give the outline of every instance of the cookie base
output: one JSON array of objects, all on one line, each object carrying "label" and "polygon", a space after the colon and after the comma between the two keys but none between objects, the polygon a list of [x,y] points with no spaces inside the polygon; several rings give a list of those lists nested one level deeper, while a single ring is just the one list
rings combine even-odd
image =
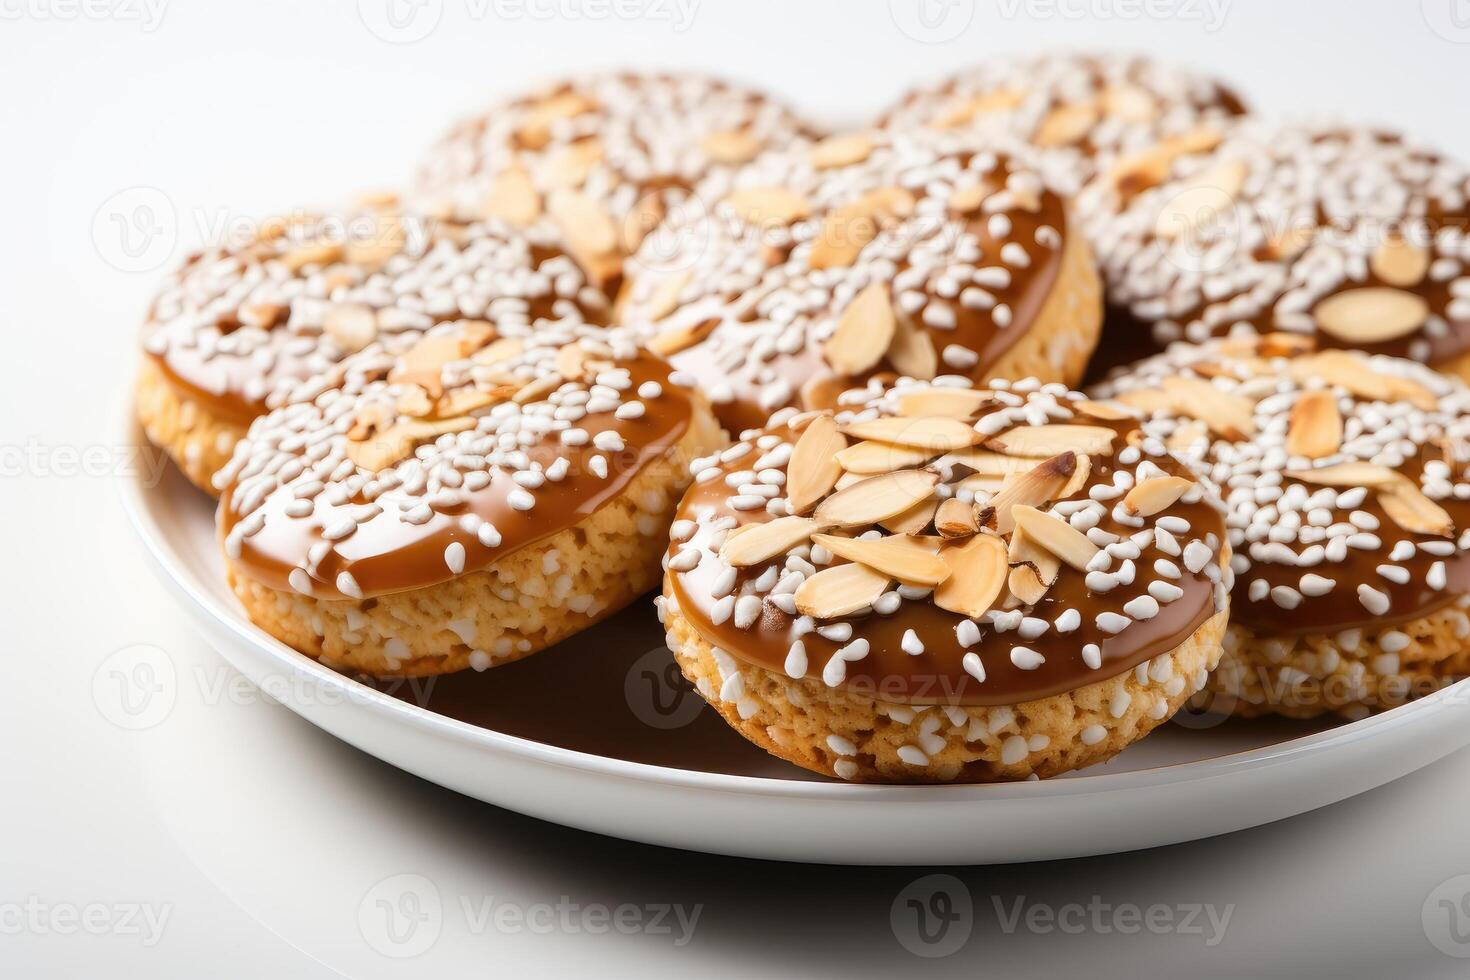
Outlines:
[{"label": "cookie base", "polygon": [[149,440],[167,453],[189,480],[210,495],[217,497],[220,491],[212,484],[212,478],[230,459],[236,445],[246,432],[246,427],[221,417],[173,384],[151,358],[144,356],[135,383],[135,413]]}]

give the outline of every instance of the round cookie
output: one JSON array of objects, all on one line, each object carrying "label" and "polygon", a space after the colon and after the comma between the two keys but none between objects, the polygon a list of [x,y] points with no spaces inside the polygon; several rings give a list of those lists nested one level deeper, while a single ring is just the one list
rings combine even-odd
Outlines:
[{"label": "round cookie", "polygon": [[1097,338],[1101,316],[1099,286],[1087,243],[1071,226],[1066,203],[1017,158],[951,135],[876,132],[831,137],[808,148],[763,155],[736,175],[733,188],[702,186],[698,196],[707,209],[676,214],[635,256],[622,318],[678,367],[696,377],[731,432],[761,426],[779,407],[831,408],[841,392],[861,384],[958,372],[976,380],[1028,377],[1073,382],[1080,378]]},{"label": "round cookie", "polygon": [[805,140],[817,130],[762,92],[701,74],[637,74],[622,72],[579,76],[555,82],[529,94],[511,98],[457,124],[430,151],[420,170],[419,186],[422,196],[458,212],[496,217],[526,227],[541,226],[580,260],[590,279],[613,295],[620,286],[623,261],[669,212],[680,207],[700,180],[720,180],[764,149]]},{"label": "round cookie", "polygon": [[1249,121],[1189,143],[1178,141],[1126,162],[1088,188],[1079,207],[1107,217],[1090,228],[1103,271],[1110,307],[1103,346],[1115,364],[1159,350],[1176,339],[1196,342],[1241,332],[1289,332],[1313,337],[1319,345],[1411,358],[1463,377],[1470,373],[1470,168],[1390,134],[1361,129],[1302,126],[1276,128]]},{"label": "round cookie", "polygon": [[723,443],[703,397],[683,387],[664,362],[619,336],[560,321],[521,337],[501,335],[486,321],[457,321],[436,326],[416,340],[388,337],[349,359],[339,386],[258,419],[224,471],[219,523],[230,584],[253,622],[282,641],[337,668],[377,675],[423,675],[496,665],[531,654],[604,618],[655,586],[672,511],[689,480],[689,460]]},{"label": "round cookie", "polygon": [[770,426],[699,464],[673,525],[661,606],[668,642],[686,676],[734,729],[771,753],[816,772],[873,782],[978,782],[1048,776],[1104,761],[1160,724],[1201,688],[1216,662],[1225,623],[1230,579],[1224,520],[1202,483],[1118,408],[1090,403],[1058,384],[996,382],[982,390],[948,376],[938,386],[906,380],[854,411],[776,414]]},{"label": "round cookie", "polygon": [[1067,194],[1076,194],[1094,175],[1126,157],[1203,127],[1217,125],[1246,111],[1238,97],[1221,83],[1136,55],[1067,53],[998,58],[911,91],[881,116],[881,125],[895,129],[931,128],[1021,140],[1039,149],[1039,160],[1048,179]]},{"label": "round cookie", "polygon": [[339,369],[343,359],[382,336],[416,336],[438,322],[491,316],[503,335],[526,333],[542,320],[571,318],[600,323],[606,320],[607,304],[569,257],[498,222],[465,223],[365,210],[328,215],[299,215],[266,221],[253,240],[239,247],[217,246],[193,255],[173,274],[154,302],[143,332],[144,362],[136,384],[136,410],[149,439],[167,451],[195,484],[212,493],[218,490],[212,479],[254,419],[298,397],[311,397]]},{"label": "round cookie", "polygon": [[1224,656],[1210,683],[1215,707],[1249,717],[1270,712],[1304,718],[1333,711],[1355,718],[1405,702],[1470,672],[1470,404],[1470,389],[1409,360],[1334,350],[1315,351],[1309,338],[1277,336],[1218,341],[1199,347],[1181,344],[1110,379],[1095,391],[1147,415],[1143,430],[1168,444],[1219,488],[1226,504],[1236,581]]}]

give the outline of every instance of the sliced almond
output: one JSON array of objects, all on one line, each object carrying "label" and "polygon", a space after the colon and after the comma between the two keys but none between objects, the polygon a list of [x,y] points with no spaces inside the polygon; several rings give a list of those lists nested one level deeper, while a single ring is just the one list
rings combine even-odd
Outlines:
[{"label": "sliced almond", "polygon": [[1007,557],[1010,568],[1007,581],[1010,593],[1025,605],[1034,605],[1041,600],[1060,575],[1060,560],[1048,551],[1034,544],[1022,529],[1017,528],[1010,537]]},{"label": "sliced almond", "polygon": [[391,258],[401,252],[407,240],[407,233],[401,220],[396,215],[376,215],[371,232],[352,236],[344,247],[344,258],[346,262],[368,269],[378,270]]},{"label": "sliced almond", "polygon": [[1154,229],[1155,235],[1165,240],[1183,237],[1194,238],[1203,229],[1233,210],[1248,173],[1246,165],[1240,160],[1230,160],[1210,168],[1187,181],[1160,209],[1156,217]]},{"label": "sliced almond", "polygon": [[363,304],[334,304],[326,312],[323,325],[324,332],[345,352],[358,352],[376,339],[378,331],[377,315],[373,309]]},{"label": "sliced almond", "polygon": [[662,222],[666,214],[666,205],[659,191],[652,191],[640,197],[636,203],[625,215],[620,226],[620,243],[623,254],[630,255],[636,253],[643,239]]},{"label": "sliced almond", "polygon": [[552,374],[530,381],[516,391],[511,400],[522,405],[535,403],[543,400],[553,393],[564,383],[564,379],[558,374]]},{"label": "sliced almond", "polygon": [[648,349],[661,356],[667,357],[689,348],[705,340],[718,325],[718,320],[711,318],[692,325],[677,327],[662,332],[650,338],[646,344]]},{"label": "sliced almond", "polygon": [[1088,564],[1100,549],[1067,522],[1030,506],[1020,505],[1011,509],[1018,528],[1023,530],[1028,539],[1047,551],[1075,570],[1085,573]]},{"label": "sliced almond", "polygon": [[548,96],[529,108],[516,132],[516,136],[521,145],[528,149],[543,149],[550,141],[552,128],[555,123],[596,109],[598,104],[578,92],[562,92]]},{"label": "sliced almond", "polygon": [[1006,545],[1001,538],[988,534],[976,534],[960,542],[950,542],[941,547],[938,555],[950,568],[951,574],[933,593],[932,600],[939,608],[972,618],[981,617],[995,605],[1004,590],[1008,571]]},{"label": "sliced almond", "polygon": [[613,221],[601,204],[581,192],[564,188],[553,192],[548,202],[548,210],[578,262],[585,265],[586,259],[616,253],[618,249],[618,235]]},{"label": "sliced almond", "polygon": [[388,377],[389,382],[408,385],[417,385],[425,390],[432,400],[443,393],[442,372],[445,365],[469,356],[478,348],[481,331],[475,330],[470,332],[429,334],[421,338],[398,358]]},{"label": "sliced almond", "polygon": [[872,606],[888,589],[891,579],[861,563],[849,563],[827,568],[806,579],[796,591],[794,598],[798,612],[816,619],[829,619],[851,614]]},{"label": "sliced almond", "polygon": [[[899,514],[879,522],[879,526],[893,534],[919,535],[925,531],[934,519],[939,503],[936,499],[926,500]],[[845,474],[844,478],[852,477],[856,480],[862,478],[852,474]],[[842,489],[840,480],[838,489]]]},{"label": "sliced almond", "polygon": [[1201,127],[1194,130],[1165,139],[1155,147],[1120,159],[1109,172],[1109,178],[1118,192],[1126,198],[1161,183],[1167,178],[1173,163],[1180,156],[1212,150],[1223,140],[1223,133],[1210,127]]},{"label": "sliced almond", "polygon": [[762,523],[746,524],[731,531],[726,537],[720,552],[722,558],[731,566],[744,567],[760,564],[778,556],[805,542],[820,529],[820,525],[811,519],[795,516],[789,516]]},{"label": "sliced almond", "polygon": [[1125,496],[1123,501],[1126,511],[1135,516],[1148,517],[1161,512],[1173,504],[1194,485],[1192,480],[1177,476],[1163,476],[1147,479],[1135,485]]},{"label": "sliced almond", "polygon": [[794,445],[791,457],[788,463],[786,488],[789,509],[795,514],[804,514],[829,493],[844,472],[836,457],[848,444],[831,415],[823,414],[815,417],[805,427]]},{"label": "sliced almond", "polygon": [[1092,457],[1087,454],[1077,454],[1075,470],[1066,484],[1054,499],[1063,500],[1070,498],[1081,492],[1086,486],[1091,475],[1092,465]]},{"label": "sliced almond", "polygon": [[926,463],[937,454],[933,451],[874,440],[868,440],[848,447],[836,454],[837,461],[846,472],[870,475],[914,467]]},{"label": "sliced almond", "polygon": [[738,189],[727,196],[725,202],[741,220],[754,225],[787,225],[810,215],[810,205],[803,197],[778,185]]},{"label": "sliced almond", "polygon": [[1421,296],[1403,290],[1386,287],[1364,287],[1344,291],[1329,296],[1317,303],[1313,310],[1314,319],[1320,329],[1338,339],[1355,344],[1370,344],[1392,340],[1409,334],[1423,326],[1429,315],[1429,306]]},{"label": "sliced almond", "polygon": [[895,535],[873,540],[865,540],[828,534],[814,534],[812,540],[835,555],[867,566],[905,584],[924,586],[936,586],[950,575],[950,567],[936,555],[934,550],[909,535]]},{"label": "sliced almond", "polygon": [[934,519],[936,531],[944,538],[966,537],[979,532],[979,526],[976,510],[973,504],[964,502],[955,498],[948,498],[938,505]]},{"label": "sliced almond", "polygon": [[[870,477],[868,475],[848,472],[843,472],[835,484],[834,489],[839,491],[847,488]],[[890,521],[880,522],[885,526],[889,523],[903,518],[903,514],[896,517],[888,520]]]},{"label": "sliced almond", "polygon": [[692,271],[686,269],[678,272],[659,282],[647,299],[641,306],[641,315],[649,321],[658,321],[672,313],[678,306],[678,296],[692,278]]},{"label": "sliced almond", "polygon": [[1370,270],[1382,281],[1394,287],[1411,287],[1419,284],[1427,273],[1432,258],[1425,248],[1408,242],[1399,236],[1391,236],[1377,247],[1370,258]]},{"label": "sliced almond", "polygon": [[877,218],[862,208],[836,208],[827,215],[808,255],[808,266],[813,269],[846,268],[854,264],[864,248],[877,237],[880,229]]},{"label": "sliced almond", "polygon": [[473,359],[477,364],[486,365],[494,364],[520,356],[524,351],[524,343],[521,339],[508,337],[495,340],[474,354]]},{"label": "sliced almond", "polygon": [[1011,109],[1021,105],[1025,98],[1024,90],[1012,88],[1003,88],[987,92],[949,105],[931,120],[929,125],[938,128],[952,128],[967,125],[978,116]]},{"label": "sliced almond", "polygon": [[989,449],[1010,455],[1038,458],[1046,458],[1070,451],[1089,454],[1108,454],[1117,433],[1112,428],[1067,424],[1051,424],[1036,426],[1021,426],[986,440],[984,444]]},{"label": "sliced almond", "polygon": [[1253,342],[1254,352],[1263,358],[1286,357],[1294,357],[1310,353],[1316,350],[1316,341],[1312,336],[1282,332],[1272,332],[1256,337]]},{"label": "sliced almond", "polygon": [[1403,399],[1425,411],[1432,411],[1439,404],[1433,393],[1423,386],[1411,380],[1374,371],[1364,359],[1344,351],[1325,351],[1320,354],[1294,359],[1288,364],[1288,372],[1297,382],[1304,383],[1319,379],[1340,387],[1357,396],[1370,399],[1388,401]]},{"label": "sliced almond", "polygon": [[1375,488],[1389,486],[1404,480],[1403,476],[1393,469],[1381,465],[1358,462],[1351,462],[1307,470],[1285,471],[1284,475],[1291,479],[1320,486],[1343,487],[1362,487]]},{"label": "sliced almond", "polygon": [[985,449],[975,448],[967,448],[948,453],[939,459],[940,466],[963,466],[972,470],[979,475],[987,477],[1004,477],[1012,474],[1028,472],[1037,465],[1037,459],[1020,456],[1010,456]]},{"label": "sliced almond", "polygon": [[1174,411],[1204,421],[1215,432],[1227,439],[1240,442],[1256,432],[1253,416],[1254,406],[1249,399],[1223,391],[1208,381],[1199,378],[1179,377],[1166,377],[1162,383],[1164,393],[1170,397]]},{"label": "sliced almond", "polygon": [[294,273],[308,266],[326,266],[341,259],[344,253],[343,244],[336,242],[323,242],[296,247],[286,252],[280,257],[280,261]]},{"label": "sliced almond", "polygon": [[1106,421],[1116,421],[1131,420],[1137,418],[1133,413],[1118,405],[1107,402],[1093,401],[1088,400],[1074,403],[1072,407],[1079,413],[1094,418]]},{"label": "sliced almond", "polygon": [[1454,524],[1447,511],[1429,498],[1411,481],[1406,478],[1393,485],[1385,492],[1380,489],[1377,498],[1386,515],[1404,530],[1408,532],[1448,537],[1454,534]]},{"label": "sliced almond", "polygon": [[861,134],[840,134],[821,140],[808,151],[808,158],[814,168],[820,170],[852,165],[866,160],[873,150],[873,145],[868,136]]},{"label": "sliced almond", "polygon": [[988,391],[964,388],[927,387],[908,391],[898,398],[897,408],[898,414],[907,417],[938,416],[960,419],[974,418],[985,407],[994,401],[994,394]]},{"label": "sliced almond", "polygon": [[585,370],[584,366],[589,359],[589,354],[581,345],[574,343],[564,345],[558,349],[553,359],[553,365],[557,373],[564,379],[577,379],[582,377]]},{"label": "sliced almond", "polygon": [[1179,425],[1166,441],[1166,448],[1173,452],[1190,452],[1196,444],[1208,438],[1208,428],[1204,423],[1197,420],[1190,420]]},{"label": "sliced almond", "polygon": [[432,406],[432,418],[441,419],[464,416],[509,399],[516,393],[516,387],[508,385],[500,385],[489,389],[461,388],[447,392]]},{"label": "sliced almond", "polygon": [[985,182],[980,182],[957,187],[947,200],[946,206],[949,211],[957,215],[968,215],[979,211],[987,198],[995,192],[996,188]]},{"label": "sliced almond", "polygon": [[701,149],[715,162],[728,165],[737,165],[749,162],[759,153],[762,147],[761,141],[745,130],[724,130],[708,134],[700,142]]},{"label": "sliced almond", "polygon": [[1103,113],[1130,123],[1142,123],[1155,119],[1159,114],[1159,106],[1153,95],[1140,86],[1125,83],[1108,86],[1101,94],[1100,101]]},{"label": "sliced almond", "polygon": [[379,472],[411,456],[417,446],[428,442],[443,434],[464,431],[475,427],[477,419],[466,417],[435,421],[416,421],[403,422],[371,435],[360,441],[346,441],[345,453],[358,467],[371,472]]},{"label": "sliced almond", "polygon": [[1047,115],[1033,135],[1031,142],[1042,147],[1056,147],[1072,144],[1081,140],[1096,123],[1099,117],[1097,106],[1090,104],[1059,105]]},{"label": "sliced almond", "polygon": [[1338,408],[1336,395],[1326,390],[1315,390],[1301,395],[1291,411],[1287,434],[1286,446],[1288,453],[1313,459],[1332,455],[1340,450],[1343,433],[1343,420]]},{"label": "sliced almond", "polygon": [[584,184],[592,170],[603,158],[602,143],[595,137],[580,139],[557,150],[546,162],[543,173],[553,187],[577,188]]},{"label": "sliced almond", "polygon": [[1303,252],[1312,242],[1317,232],[1316,226],[1295,225],[1272,231],[1260,250],[1261,257],[1269,261],[1289,261]]},{"label": "sliced almond", "polygon": [[1057,497],[1075,472],[1076,458],[1075,453],[1065,452],[1046,460],[1025,473],[1010,479],[990,500],[980,514],[981,523],[994,529],[999,534],[1009,534],[1016,525],[1014,513],[1017,506],[1036,508]]},{"label": "sliced almond", "polygon": [[836,328],[824,348],[824,354],[829,364],[840,374],[850,377],[865,373],[877,365],[890,345],[896,325],[887,283],[874,282],[858,293],[843,311]]},{"label": "sliced almond", "polygon": [[976,495],[977,503],[986,502],[1005,487],[1008,477],[1000,477],[988,475],[975,474],[964,478],[956,485],[957,489],[967,490]]},{"label": "sliced almond", "polygon": [[484,201],[483,209],[487,217],[498,218],[516,226],[525,227],[535,222],[542,213],[541,199],[526,171],[519,167],[510,167],[497,175]]},{"label": "sliced almond", "polygon": [[971,426],[962,421],[941,416],[916,417],[894,416],[843,425],[840,430],[848,436],[931,450],[938,452],[963,448],[974,444],[982,438]]},{"label": "sliced almond", "polygon": [[915,324],[909,316],[895,309],[895,331],[885,356],[888,363],[901,375],[920,380],[931,380],[939,371],[939,356],[927,332]]},{"label": "sliced almond", "polygon": [[865,479],[828,496],[817,505],[813,516],[820,522],[841,527],[857,527],[873,525],[906,511],[932,496],[938,477],[935,473],[922,470],[901,470]]}]

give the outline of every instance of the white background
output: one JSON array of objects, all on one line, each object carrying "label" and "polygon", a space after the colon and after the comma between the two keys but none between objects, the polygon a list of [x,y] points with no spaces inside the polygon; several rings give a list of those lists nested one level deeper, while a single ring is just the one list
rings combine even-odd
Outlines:
[{"label": "white background", "polygon": [[[0,973],[8,977],[117,976],[908,975],[921,970],[968,976],[1463,976],[1470,962],[1445,956],[1428,938],[1424,916],[1440,894],[1463,895],[1470,866],[1470,757],[1464,753],[1365,797],[1272,827],[1154,852],[1041,866],[953,870],[974,900],[971,938],[950,958],[922,961],[906,951],[888,924],[890,903],[924,871],[802,868],[699,857],[580,835],[458,798],[362,756],[242,688],[195,636],[154,579],[117,506],[115,426],[124,407],[137,324],[160,267],[228,219],[333,199],[407,177],[421,148],[457,114],[534,79],[589,66],[694,66],[768,84],[811,113],[856,122],[911,81],[1002,51],[1055,45],[1136,48],[1230,78],[1266,114],[1323,113],[1395,125],[1462,155],[1470,153],[1470,3],[1460,0],[1374,2],[931,0],[920,22],[917,0],[693,0],[586,6],[586,0],[399,0],[404,28],[385,27],[386,0],[328,3],[87,0],[0,0],[0,328],[8,346],[0,415],[5,674],[0,682]],[[677,948],[670,936],[476,930],[461,901],[703,905],[692,942]],[[1007,930],[992,901],[1061,908],[1070,902],[1231,908],[1223,942],[1185,931]],[[190,683],[165,719],[140,733],[115,726],[92,697],[94,673],[112,653],[136,643],[160,647]],[[420,959],[383,957],[357,915],[376,883],[397,874],[423,875],[444,901],[444,928]],[[97,903],[97,934],[59,935],[69,912]],[[166,920],[160,937],[113,917],[139,906]]]}]

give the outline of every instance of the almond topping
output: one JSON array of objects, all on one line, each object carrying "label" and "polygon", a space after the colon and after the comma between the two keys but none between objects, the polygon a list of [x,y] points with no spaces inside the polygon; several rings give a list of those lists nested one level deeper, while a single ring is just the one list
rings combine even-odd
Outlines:
[{"label": "almond topping", "polygon": [[1104,114],[1133,123],[1147,122],[1157,117],[1159,110],[1155,98],[1146,90],[1133,84],[1115,84],[1105,89],[1101,96],[1101,103]]},{"label": "almond topping", "polygon": [[991,526],[1001,535],[1010,533],[1016,525],[1014,512],[1017,506],[1036,508],[1055,498],[1075,473],[1076,457],[1074,453],[1066,452],[1046,460],[1025,473],[1010,480],[990,500],[980,515],[982,525]]},{"label": "almond topping", "polygon": [[718,324],[718,320],[711,318],[690,326],[679,327],[659,333],[648,340],[646,344],[648,349],[661,356],[667,357],[700,343],[710,335]]},{"label": "almond topping", "polygon": [[[921,502],[908,510],[879,522],[879,526],[893,534],[919,535],[926,530],[935,517],[939,502],[933,498]],[[845,478],[850,476],[857,480],[861,478],[852,474],[845,474]]]},{"label": "almond topping", "polygon": [[499,338],[473,354],[473,359],[477,364],[488,365],[517,357],[524,351],[524,342],[517,338]]},{"label": "almond topping", "polygon": [[541,200],[527,172],[520,167],[510,167],[498,174],[484,202],[483,210],[487,217],[498,218],[516,226],[525,227],[535,222],[541,213]]},{"label": "almond topping", "polygon": [[1179,476],[1163,476],[1145,480],[1137,484],[1125,495],[1123,503],[1128,512],[1135,516],[1148,517],[1161,512],[1173,504],[1193,485],[1193,481]]},{"label": "almond topping", "polygon": [[347,441],[345,448],[346,455],[359,467],[370,472],[379,472],[409,457],[417,446],[428,442],[444,434],[467,430],[475,427],[477,419],[466,417],[434,421],[410,421],[397,424],[359,441]]},{"label": "almond topping", "polygon": [[911,318],[901,311],[895,310],[895,332],[884,357],[899,374],[921,380],[931,380],[939,371],[939,359],[933,343],[926,331],[914,324]]},{"label": "almond topping", "polygon": [[280,261],[294,273],[307,266],[326,266],[341,259],[345,250],[340,243],[327,242],[301,246],[292,249],[281,256]]},{"label": "almond topping", "polygon": [[604,158],[601,141],[594,137],[588,137],[576,141],[559,149],[546,163],[544,172],[548,181],[555,187],[575,188],[584,185],[592,169]]},{"label": "almond topping", "polygon": [[661,320],[677,308],[679,295],[692,277],[692,272],[686,269],[672,275],[658,283],[642,306],[642,316],[651,321]]},{"label": "almond topping", "polygon": [[950,567],[935,554],[934,549],[908,535],[895,535],[875,540],[864,540],[827,534],[814,534],[811,540],[836,555],[867,566],[891,578],[910,585],[933,586],[945,580],[950,574]]},{"label": "almond topping", "polygon": [[1234,441],[1244,440],[1256,431],[1253,417],[1254,405],[1249,399],[1222,391],[1207,380],[1185,377],[1170,377],[1163,380],[1164,393],[1171,399],[1173,409],[1180,414],[1199,419],[1224,438]]},{"label": "almond topping", "polygon": [[406,243],[407,234],[400,219],[391,215],[379,215],[374,222],[373,231],[362,236],[355,236],[349,240],[344,249],[344,261],[361,267],[376,270],[401,251]]},{"label": "almond topping", "polygon": [[888,588],[890,581],[888,577],[861,563],[850,563],[827,568],[806,579],[798,588],[794,597],[798,612],[819,619],[829,619],[851,614],[870,607]]},{"label": "almond topping", "polygon": [[1067,483],[1054,499],[1063,500],[1071,497],[1081,492],[1086,486],[1091,474],[1092,464],[1090,455],[1084,454],[1076,454],[1076,468]]},{"label": "almond topping", "polygon": [[860,375],[876,366],[890,345],[896,325],[887,284],[875,281],[858,293],[843,311],[836,328],[824,348],[825,357],[834,370],[845,376]]},{"label": "almond topping", "polygon": [[1017,525],[1033,543],[1047,551],[1075,570],[1085,573],[1088,564],[1099,550],[1088,538],[1065,521],[1030,506],[1021,505],[1011,509]]},{"label": "almond topping", "polygon": [[953,128],[968,124],[977,116],[1019,107],[1023,102],[1026,94],[1021,89],[1005,88],[988,92],[957,103],[946,108],[930,122],[931,126],[938,128]]},{"label": "almond topping", "polygon": [[1025,605],[1034,605],[1041,600],[1060,574],[1060,562],[1058,558],[1032,542],[1022,529],[1018,528],[1011,535],[1008,551],[1008,562],[1011,566],[1008,578],[1008,587],[1011,593]]},{"label": "almond topping", "polygon": [[1385,466],[1358,462],[1349,462],[1315,469],[1286,471],[1284,475],[1291,479],[1315,485],[1337,487],[1365,487],[1374,488],[1388,486],[1405,479],[1400,473]]},{"label": "almond topping", "polygon": [[813,242],[808,257],[808,266],[813,269],[843,268],[852,266],[865,247],[877,237],[879,228],[876,218],[864,210],[849,207],[832,210],[824,220],[821,230]]},{"label": "almond topping", "polygon": [[1291,411],[1286,444],[1288,453],[1314,459],[1332,455],[1340,449],[1343,432],[1343,422],[1334,393],[1324,390],[1315,390],[1301,395]]},{"label": "almond topping", "polygon": [[1428,251],[1397,236],[1392,236],[1379,245],[1370,258],[1370,268],[1374,275],[1391,286],[1402,287],[1411,287],[1419,284],[1427,273],[1431,258]]},{"label": "almond topping", "polygon": [[1120,159],[1110,171],[1109,177],[1120,194],[1127,198],[1165,181],[1175,159],[1185,154],[1211,151],[1223,140],[1223,134],[1206,126],[1166,139],[1151,149]]},{"label": "almond topping", "polygon": [[934,521],[937,532],[944,538],[953,538],[966,537],[979,532],[979,525],[974,505],[965,503],[955,498],[948,498],[938,505]]},{"label": "almond topping", "polygon": [[823,414],[811,419],[794,445],[787,469],[787,491],[788,505],[794,514],[804,514],[832,490],[843,471],[836,457],[848,444],[831,415]]},{"label": "almond topping", "polygon": [[548,209],[578,262],[585,265],[585,259],[615,253],[618,247],[618,235],[612,220],[599,203],[581,192],[560,188],[550,196]]},{"label": "almond topping", "polygon": [[727,535],[720,552],[722,558],[731,566],[744,567],[762,563],[783,554],[792,548],[807,541],[821,527],[814,521],[804,517],[789,516],[763,523],[747,524],[734,529]]},{"label": "almond topping", "polygon": [[1037,465],[1037,460],[1033,458],[1007,455],[979,448],[966,448],[946,454],[939,461],[940,465],[949,466],[961,465],[972,470],[977,474],[988,477],[1002,477],[1031,470]]},{"label": "almond topping", "polygon": [[950,568],[951,574],[933,593],[932,600],[939,608],[972,618],[979,618],[995,605],[1005,587],[1008,570],[1005,542],[991,534],[976,534],[960,542],[950,542],[941,547],[939,556]]},{"label": "almond topping", "polygon": [[848,447],[836,454],[836,459],[845,471],[852,473],[877,474],[922,465],[937,455],[934,451],[875,440],[868,440]]},{"label": "almond topping", "polygon": [[545,148],[551,138],[551,127],[555,122],[597,109],[597,104],[579,93],[565,92],[546,97],[527,111],[524,120],[515,134],[522,146],[533,150]]},{"label": "almond topping", "polygon": [[1156,217],[1154,231],[1158,237],[1166,239],[1197,236],[1200,231],[1223,216],[1232,212],[1247,175],[1246,165],[1242,161],[1234,160],[1219,164],[1190,179],[1161,208]]},{"label": "almond topping", "polygon": [[345,352],[358,352],[376,339],[378,328],[376,313],[370,307],[360,304],[335,304],[329,308],[325,315],[323,327],[325,333]]},{"label": "almond topping", "polygon": [[898,414],[905,417],[938,416],[960,419],[970,419],[977,415],[981,409],[993,402],[994,397],[991,392],[966,388],[927,387],[908,391],[899,398],[897,408]]},{"label": "almond topping", "polygon": [[715,162],[728,165],[737,165],[749,162],[760,152],[762,145],[759,140],[744,130],[726,130],[711,133],[704,137],[700,144],[702,150]]},{"label": "almond topping", "polygon": [[939,416],[917,417],[896,416],[846,424],[841,427],[842,433],[854,437],[931,450],[938,452],[963,448],[974,444],[982,438],[971,426],[959,420]]},{"label": "almond topping", "polygon": [[1051,111],[1039,126],[1031,141],[1040,147],[1056,147],[1078,142],[1098,120],[1098,112],[1095,106],[1089,104],[1060,105]]},{"label": "almond topping", "polygon": [[1108,454],[1117,435],[1113,429],[1095,426],[1063,424],[1017,427],[985,441],[985,447],[1009,455],[1044,458],[1069,451],[1092,454]]},{"label": "almond topping", "polygon": [[1424,411],[1432,411],[1438,404],[1432,392],[1416,382],[1395,376],[1379,373],[1371,369],[1365,360],[1344,351],[1325,351],[1319,354],[1292,360],[1288,366],[1290,375],[1301,384],[1317,378],[1340,387],[1357,396],[1370,399],[1388,401],[1404,399]]},{"label": "almond topping", "polygon": [[1429,306],[1421,296],[1398,289],[1383,287],[1363,287],[1344,291],[1328,296],[1314,306],[1313,315],[1319,328],[1334,337],[1355,344],[1379,343],[1404,336],[1420,328],[1429,316]]},{"label": "almond topping", "polygon": [[740,189],[732,192],[724,201],[742,221],[755,225],[786,225],[810,215],[810,206],[804,198],[782,187],[769,186]]},{"label": "almond topping", "polygon": [[1405,531],[1438,536],[1451,536],[1454,532],[1453,522],[1449,514],[1439,505],[1425,496],[1413,482],[1405,478],[1389,487],[1386,493],[1380,489],[1377,498],[1386,515]]},{"label": "almond topping", "polygon": [[530,404],[544,399],[559,388],[565,379],[555,373],[531,381],[526,384],[516,391],[511,400],[518,404]]},{"label": "almond topping", "polygon": [[826,138],[814,145],[808,153],[808,157],[813,167],[820,170],[852,165],[865,161],[873,150],[873,145],[867,136],[860,134],[842,134]]},{"label": "almond topping", "polygon": [[864,479],[823,499],[813,514],[818,521],[841,527],[855,527],[872,525],[906,511],[932,496],[938,477],[936,473],[920,470],[901,470]]},{"label": "almond topping", "polygon": [[645,237],[663,221],[666,211],[665,203],[657,191],[644,194],[625,215],[620,227],[620,244],[623,254],[628,255],[634,254]]},{"label": "almond topping", "polygon": [[1131,420],[1137,418],[1134,414],[1115,404],[1088,400],[1074,403],[1072,407],[1079,413],[1098,419],[1106,421],[1116,421]]}]

